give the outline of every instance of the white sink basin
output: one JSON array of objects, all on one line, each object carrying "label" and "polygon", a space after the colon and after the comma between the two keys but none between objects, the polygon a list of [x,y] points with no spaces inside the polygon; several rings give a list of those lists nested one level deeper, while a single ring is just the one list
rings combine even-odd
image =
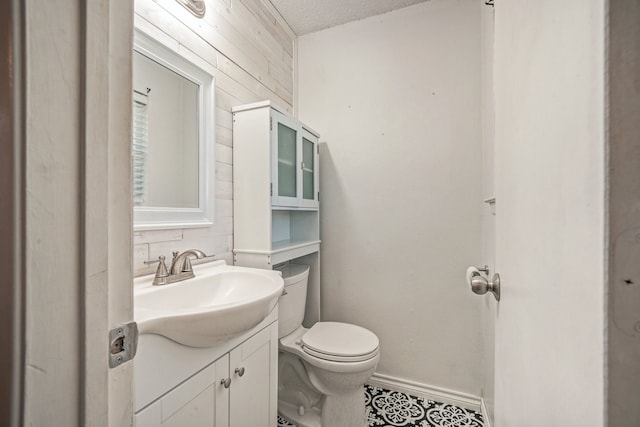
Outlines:
[{"label": "white sink basin", "polygon": [[195,277],[183,281],[161,286],[152,286],[153,275],[141,277],[134,280],[134,316],[141,334],[159,334],[184,345],[195,347],[209,347],[247,331],[260,323],[274,308],[283,289],[283,280],[277,271],[228,266],[223,260],[194,266]]}]

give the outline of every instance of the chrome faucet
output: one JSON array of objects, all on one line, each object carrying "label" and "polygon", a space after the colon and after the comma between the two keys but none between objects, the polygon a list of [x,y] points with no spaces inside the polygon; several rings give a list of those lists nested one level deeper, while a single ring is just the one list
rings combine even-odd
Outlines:
[{"label": "chrome faucet", "polygon": [[148,264],[158,262],[159,264],[154,279],[153,284],[154,286],[163,285],[180,281],[195,277],[190,260],[190,256],[193,256],[199,259],[206,257],[205,253],[196,249],[192,249],[179,253],[178,251],[174,251],[171,267],[168,271],[167,269],[164,256],[159,256],[158,261],[144,262]]}]

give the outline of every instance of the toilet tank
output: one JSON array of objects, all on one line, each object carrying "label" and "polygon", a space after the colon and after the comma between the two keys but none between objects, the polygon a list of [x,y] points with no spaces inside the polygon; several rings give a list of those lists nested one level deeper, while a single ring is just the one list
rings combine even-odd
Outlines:
[{"label": "toilet tank", "polygon": [[278,308],[279,312],[278,316],[279,330],[278,338],[288,335],[295,330],[301,325],[304,318],[306,302],[307,288],[309,271],[310,267],[306,265],[291,263],[274,268],[281,272],[284,280],[284,289],[286,294],[280,297]]}]

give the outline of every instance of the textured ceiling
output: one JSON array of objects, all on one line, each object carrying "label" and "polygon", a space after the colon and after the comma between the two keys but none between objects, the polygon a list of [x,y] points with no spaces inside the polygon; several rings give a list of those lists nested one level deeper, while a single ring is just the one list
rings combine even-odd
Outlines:
[{"label": "textured ceiling", "polygon": [[377,15],[429,0],[271,0],[271,2],[278,10],[297,35],[301,35],[372,16]]}]

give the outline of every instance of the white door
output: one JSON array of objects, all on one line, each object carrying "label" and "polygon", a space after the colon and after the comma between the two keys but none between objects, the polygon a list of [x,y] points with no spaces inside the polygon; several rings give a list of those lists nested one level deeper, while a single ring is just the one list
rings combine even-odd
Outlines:
[{"label": "white door", "polygon": [[[489,267],[489,278],[495,273],[495,231],[496,213],[494,178],[494,149],[495,131],[494,127],[493,66],[494,20],[494,8],[484,4],[481,10],[482,48],[482,115],[483,165],[483,206],[482,215],[483,243],[482,247],[483,257],[483,264]],[[494,418],[495,334],[495,323],[498,303],[492,295],[485,295],[482,302],[482,335],[484,351],[482,362],[483,379],[481,389],[481,394],[483,406],[483,413],[490,423]]]},{"label": "white door", "polygon": [[132,381],[131,362],[109,369],[109,330],[132,319],[131,266],[130,104],[130,74],[133,1],[111,2],[107,0],[63,0],[55,1],[27,0],[23,9],[15,9],[12,23],[24,26],[26,41],[21,46],[25,69],[20,70],[25,79],[24,104],[25,117],[24,136],[25,200],[23,249],[25,286],[25,352],[23,425],[124,427],[132,423]]},{"label": "white door", "polygon": [[535,6],[524,0],[495,3],[495,124],[496,268],[502,279],[501,299],[496,310],[495,349],[495,427],[520,426],[602,426],[604,417],[604,368],[605,191],[604,84],[605,0],[558,2],[536,2]]}]

